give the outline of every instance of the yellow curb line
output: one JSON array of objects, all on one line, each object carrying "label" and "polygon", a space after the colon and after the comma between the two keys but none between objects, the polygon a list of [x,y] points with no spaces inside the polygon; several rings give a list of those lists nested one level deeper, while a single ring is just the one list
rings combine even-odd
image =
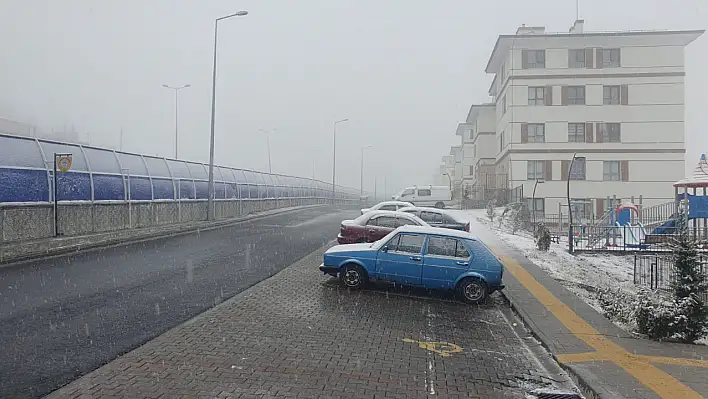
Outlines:
[{"label": "yellow curb line", "polygon": [[693,398],[700,399],[704,397],[669,374],[651,364],[654,357],[633,355],[609,339],[603,336],[569,307],[558,299],[544,286],[535,279],[524,267],[511,257],[499,256],[499,251],[492,249],[500,259],[508,271],[575,336],[597,351],[593,354],[575,354],[557,355],[558,361],[565,362],[561,359],[572,359],[605,360],[615,363],[635,378],[643,385],[650,389],[663,399],[680,398],[685,399]]}]

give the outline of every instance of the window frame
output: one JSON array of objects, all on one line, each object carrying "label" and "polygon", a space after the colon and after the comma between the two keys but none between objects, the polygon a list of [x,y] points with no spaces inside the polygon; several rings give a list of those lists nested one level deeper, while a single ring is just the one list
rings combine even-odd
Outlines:
[{"label": "window frame", "polygon": [[[532,215],[535,213],[537,217],[540,213],[541,216],[545,215],[545,198],[533,197],[535,198],[526,198],[527,202],[526,205]],[[540,208],[536,204],[541,204]]]},{"label": "window frame", "polygon": [[[621,53],[620,48],[606,48],[608,49],[602,48],[602,68],[617,68],[621,67]],[[616,55],[616,62],[613,63],[612,55]]]},{"label": "window frame", "polygon": [[[602,135],[603,143],[621,143],[621,123],[615,122],[610,122],[608,123],[604,123],[600,126],[602,126]],[[613,128],[616,127],[616,129]]]},{"label": "window frame", "polygon": [[[430,189],[418,189],[417,192],[417,196],[422,197],[427,197],[432,196],[432,190]],[[423,193],[427,193],[428,194],[423,194]]]},{"label": "window frame", "polygon": [[[522,69],[546,69],[546,53],[545,49],[529,49],[527,50],[522,50],[522,58],[523,60],[522,65]],[[542,54],[541,60],[539,60],[538,54]],[[530,56],[533,55],[533,57]]]},{"label": "window frame", "polygon": [[[603,85],[603,105],[621,105],[621,85]],[[616,92],[616,96],[612,95]]]},{"label": "window frame", "polygon": [[[586,68],[587,63],[586,54],[586,49],[568,49],[568,68],[574,68],[572,69],[582,68]],[[582,61],[578,60],[577,54],[582,54]]]},{"label": "window frame", "polygon": [[[569,122],[567,128],[568,138],[568,142],[579,143],[586,143],[586,123]],[[577,140],[578,136],[582,138],[582,140]],[[575,139],[571,140],[571,137],[575,137]],[[582,131],[582,134],[578,131],[583,130]],[[582,128],[579,130],[578,127]]]},{"label": "window frame", "polygon": [[[529,123],[528,128],[527,143],[545,143],[545,123]],[[542,140],[537,140],[538,136],[540,136]],[[538,132],[540,127],[541,133]]]},{"label": "window frame", "polygon": [[[423,249],[426,245],[426,235],[417,233],[411,233],[403,232],[398,234],[393,238],[385,245],[389,247],[388,252],[399,254],[418,255],[422,255]],[[401,239],[405,236],[421,237],[422,239],[418,253],[403,251],[399,250]],[[390,249],[390,241],[397,240],[396,249]]]},{"label": "window frame", "polygon": [[[528,86],[528,92],[527,105],[539,106],[540,105],[545,105],[545,94],[546,86]],[[539,97],[539,89],[542,95]],[[533,90],[533,96],[531,95]]]},{"label": "window frame", "polygon": [[[587,160],[584,158],[575,158],[569,166],[569,172],[568,174],[569,180],[578,180],[582,181],[587,179]],[[582,165],[582,169],[583,170],[579,171],[575,168],[581,168],[577,165]]]},{"label": "window frame", "polygon": [[[527,160],[527,180],[543,180],[545,176],[545,161],[541,160]],[[531,168],[532,164],[537,166],[540,165],[540,172],[537,167]],[[533,172],[531,172],[532,170],[533,168]]]},{"label": "window frame", "polygon": [[[567,86],[567,101],[568,105],[586,105],[586,86]],[[571,91],[574,91],[576,95],[571,97]],[[582,91],[582,96],[579,95],[580,91]],[[582,100],[582,102],[578,102]]]},{"label": "window frame", "polygon": [[[621,161],[603,161],[603,181],[617,181],[617,182],[621,181]],[[616,165],[616,172],[613,170],[611,170],[613,165]],[[616,179],[612,178],[616,175]]]},{"label": "window frame", "polygon": [[[429,256],[436,258],[448,259],[452,259],[469,260],[472,256],[470,251],[462,240],[454,237],[436,236],[429,236],[426,245],[426,257]],[[434,240],[451,240],[455,241],[454,255],[434,254],[430,254],[431,242]],[[458,256],[460,245],[462,248],[468,256]]]}]

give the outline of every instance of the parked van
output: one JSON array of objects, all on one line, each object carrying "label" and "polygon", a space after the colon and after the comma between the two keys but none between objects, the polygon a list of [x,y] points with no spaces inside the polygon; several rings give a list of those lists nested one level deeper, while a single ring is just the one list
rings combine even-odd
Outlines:
[{"label": "parked van", "polygon": [[395,200],[408,202],[412,203],[416,206],[443,208],[453,205],[452,198],[452,192],[448,186],[437,186],[427,185],[425,186],[417,186],[405,188],[396,195],[392,197]]}]

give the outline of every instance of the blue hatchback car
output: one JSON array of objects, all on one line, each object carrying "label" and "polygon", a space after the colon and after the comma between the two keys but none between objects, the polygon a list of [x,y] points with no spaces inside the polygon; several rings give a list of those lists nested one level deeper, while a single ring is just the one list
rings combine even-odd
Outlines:
[{"label": "blue hatchback car", "polygon": [[504,287],[502,280],[504,269],[502,264],[486,245],[467,232],[429,227],[429,226],[401,226],[375,243],[337,245],[326,251],[320,270],[326,274],[339,278],[344,286],[353,289],[359,289],[370,281],[382,281],[434,289],[451,289],[456,291],[461,299],[469,303],[478,303],[484,301],[489,294]]}]

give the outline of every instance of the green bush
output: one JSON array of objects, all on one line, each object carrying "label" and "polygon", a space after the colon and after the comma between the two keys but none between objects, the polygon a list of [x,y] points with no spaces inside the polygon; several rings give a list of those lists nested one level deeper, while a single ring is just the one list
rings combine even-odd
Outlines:
[{"label": "green bush", "polygon": [[550,248],[551,240],[551,236],[549,231],[542,221],[538,226],[536,233],[536,244],[538,249],[542,251],[548,251]]}]

